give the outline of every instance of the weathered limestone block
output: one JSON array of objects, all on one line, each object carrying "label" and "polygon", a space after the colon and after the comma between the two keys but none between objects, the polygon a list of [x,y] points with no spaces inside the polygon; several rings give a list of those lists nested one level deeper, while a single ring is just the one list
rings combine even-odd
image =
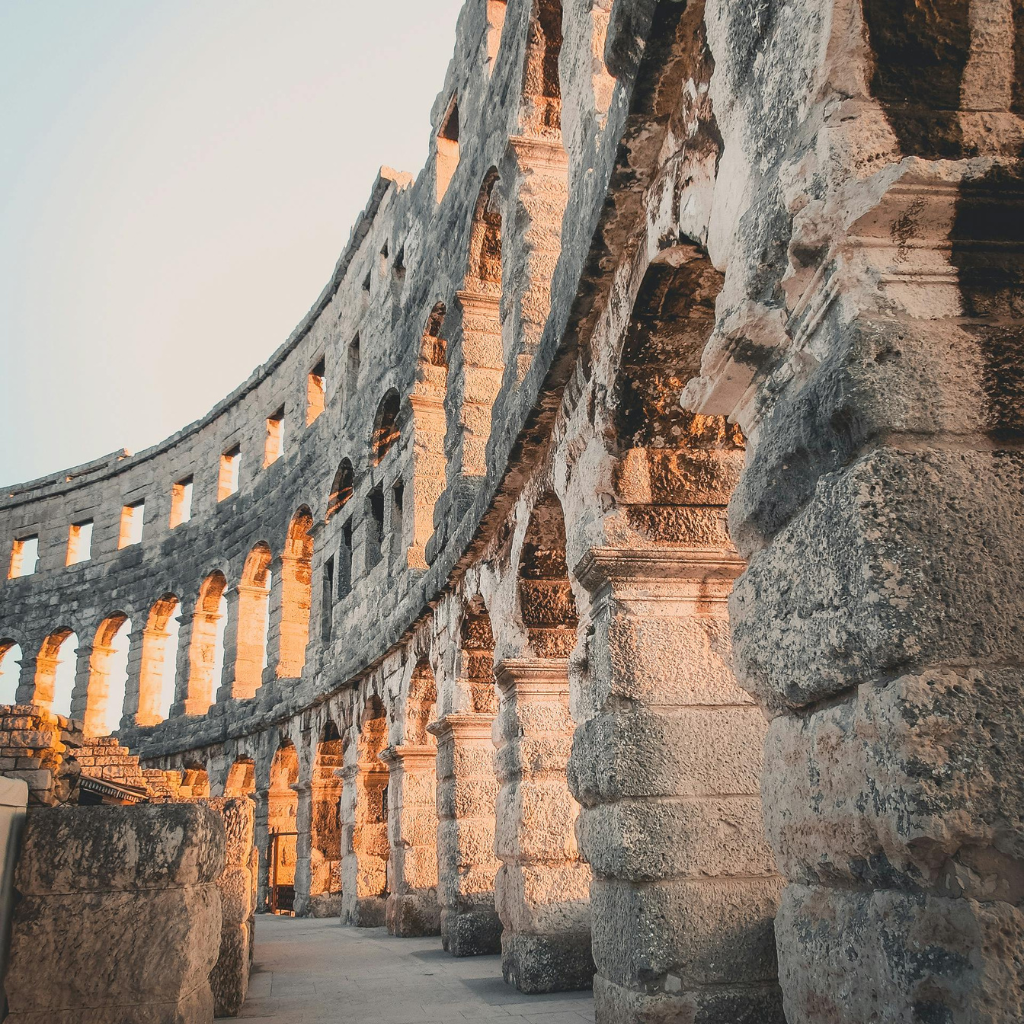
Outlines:
[{"label": "weathered limestone block", "polygon": [[440,935],[440,907],[438,900],[436,781],[436,747],[404,745],[386,748],[379,757],[389,769],[388,791],[390,864],[389,869],[390,892],[387,898],[386,921],[389,934],[401,936]]},{"label": "weathered limestone block", "polygon": [[210,976],[216,1017],[237,1017],[246,997],[252,956],[251,942],[252,924],[255,908],[252,897],[253,887],[250,865],[254,848],[254,809],[252,801],[245,797],[228,797],[206,801],[219,813],[224,823],[226,838],[226,862],[224,871],[217,882],[221,899],[222,927],[218,960]]},{"label": "weathered limestone block", "polygon": [[[225,830],[216,812],[197,804],[40,809],[28,822],[16,882],[21,899],[16,908],[6,986],[12,1024],[198,1024],[212,1019],[214,1002],[209,977],[217,961],[221,934],[220,896],[217,883],[225,864]],[[57,984],[40,984],[45,979],[61,979]]]},{"label": "weathered limestone block", "polygon": [[386,923],[386,901],[388,889],[387,866],[389,855],[387,825],[383,815],[383,795],[388,783],[388,772],[380,760],[372,762],[360,762],[341,769],[344,783],[341,804],[342,846],[343,850],[341,916],[342,924],[360,927],[379,927]]},{"label": "weathered limestone block", "polygon": [[783,1022],[772,924],[781,885],[763,827],[760,794],[765,719],[729,672],[730,645],[725,621],[726,597],[742,562],[728,549],[593,549],[576,571],[592,595],[588,678],[596,714],[576,727],[569,776],[573,792],[583,806],[578,827],[580,847],[595,873],[591,894],[594,925],[595,1001],[599,1019],[607,1024],[658,1024],[684,1020],[702,1024],[732,1021]]},{"label": "weathered limestone block", "polygon": [[499,865],[494,853],[495,809],[498,786],[494,771],[494,748],[491,734],[493,718],[489,713],[451,713],[427,727],[437,738],[437,805],[439,818],[437,836],[441,936],[444,948],[454,956],[491,954],[501,952],[501,922],[494,905],[494,884]]},{"label": "weathered limestone block", "polygon": [[589,893],[590,869],[579,857],[574,830],[579,809],[568,790],[565,773],[571,745],[572,725],[568,703],[568,669],[566,661],[543,658],[502,662],[495,670],[503,700],[492,730],[497,751],[495,762],[499,786],[494,850],[502,864],[495,881],[496,906],[502,923],[502,966],[504,978],[525,993],[590,988],[594,969],[591,951]]}]

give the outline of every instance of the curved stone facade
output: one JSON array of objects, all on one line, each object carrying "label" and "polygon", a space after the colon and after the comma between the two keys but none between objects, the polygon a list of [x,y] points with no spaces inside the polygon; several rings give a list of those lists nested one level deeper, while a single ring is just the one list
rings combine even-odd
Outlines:
[{"label": "curved stone facade", "polygon": [[[80,641],[72,712],[93,732],[105,718],[111,636],[130,619],[129,684],[119,736],[151,766],[205,772],[212,794],[254,795],[263,906],[282,883],[293,887],[295,909],[408,934],[437,933],[456,956],[502,949],[505,978],[528,992],[594,984],[600,1021],[1005,1021],[1021,1016],[1021,834],[1020,662],[1024,632],[1020,358],[1024,22],[1010,3],[848,0],[467,0],[445,86],[433,109],[430,159],[417,179],[383,170],[327,289],[284,347],[206,417],[146,453],[122,454],[2,491],[0,550],[12,553],[12,577],[0,582],[0,644],[23,650],[19,703],[52,702],[56,643],[71,630]],[[170,616],[181,618],[174,703],[163,721],[155,694]],[[92,558],[67,566],[73,526],[93,522]],[[21,541],[39,541],[38,571],[17,577]],[[225,598],[223,672],[212,672]]]}]

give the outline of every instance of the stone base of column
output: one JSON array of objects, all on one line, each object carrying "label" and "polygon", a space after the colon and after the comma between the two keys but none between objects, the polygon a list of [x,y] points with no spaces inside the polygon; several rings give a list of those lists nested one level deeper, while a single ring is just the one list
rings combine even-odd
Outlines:
[{"label": "stone base of column", "polygon": [[504,932],[502,936],[502,972],[505,981],[524,993],[529,994],[584,990],[592,988],[595,968],[591,950],[591,937],[589,931],[542,935]]},{"label": "stone base of column", "polygon": [[296,895],[294,905],[295,917],[324,918],[340,917],[342,912],[342,895],[339,891],[334,893],[324,893],[307,896]]},{"label": "stone base of column", "polygon": [[390,894],[386,902],[386,923],[389,934],[399,937],[440,935],[440,908],[437,902],[436,890],[425,893]]},{"label": "stone base of column", "polygon": [[497,954],[501,952],[502,923],[495,909],[482,908],[459,911],[446,908],[441,910],[440,927],[443,948],[453,956],[460,957]]},{"label": "stone base of column", "polygon": [[595,1015],[604,1024],[678,1024],[681,1020],[691,1024],[774,1024],[784,1020],[781,994],[777,985],[707,987],[694,991],[681,992],[677,995],[664,992],[648,995],[616,984],[598,975],[594,979]]},{"label": "stone base of column", "polygon": [[380,896],[360,898],[342,908],[340,915],[342,925],[353,927],[369,928],[385,926],[386,920],[386,897]]}]

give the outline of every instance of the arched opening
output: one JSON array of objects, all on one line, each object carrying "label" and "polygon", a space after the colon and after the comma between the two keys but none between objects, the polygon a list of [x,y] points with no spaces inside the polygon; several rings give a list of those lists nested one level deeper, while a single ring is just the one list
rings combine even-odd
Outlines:
[{"label": "arched opening", "polygon": [[354,468],[352,462],[347,458],[343,458],[335,475],[330,492],[326,516],[327,522],[344,507],[352,497],[354,486]]},{"label": "arched opening", "polygon": [[678,400],[684,386],[698,373],[701,355],[714,327],[716,302],[723,279],[700,247],[685,245],[664,251],[648,269],[639,290],[621,354],[615,392],[614,434],[618,443],[617,493],[625,512],[625,526],[645,542],[679,544],[704,543],[714,534],[725,544],[725,508],[742,466],[744,441],[740,428],[722,417],[701,415],[684,410]]},{"label": "arched opening", "polygon": [[470,476],[486,475],[486,447],[490,432],[492,407],[501,387],[504,369],[501,333],[500,304],[502,285],[502,212],[499,175],[494,167],[485,176],[474,210],[469,243],[469,260],[463,289],[456,295],[462,310],[461,379],[448,384],[451,400],[457,403],[462,474]]},{"label": "arched opening", "polygon": [[411,672],[405,704],[404,727],[401,744],[387,749],[382,757],[389,767],[388,814],[390,860],[387,923],[389,933],[401,936],[435,934],[440,932],[440,909],[438,901],[437,841],[438,825],[437,802],[437,753],[435,736],[427,730],[435,718],[437,691],[434,675],[426,657],[421,657]]},{"label": "arched opening", "polygon": [[300,675],[305,662],[306,647],[309,639],[313,545],[312,530],[313,518],[309,509],[303,505],[295,514],[290,523],[281,561],[281,610],[279,656],[277,674],[278,678],[296,678]]},{"label": "arched opening", "polygon": [[537,658],[567,658],[576,643],[578,616],[575,601],[569,581],[566,560],[566,533],[561,505],[555,495],[549,494],[533,508],[520,558],[518,593],[521,621],[527,632],[530,649]]},{"label": "arched opening", "polygon": [[284,740],[275,754],[271,766],[267,805],[269,846],[267,851],[269,908],[272,913],[290,913],[294,910],[296,856],[297,852],[297,821],[298,795],[294,787],[298,780],[299,767],[297,750],[291,742]]},{"label": "arched opening", "polygon": [[189,656],[188,696],[184,704],[184,710],[186,715],[201,715],[206,713],[212,703],[216,683],[221,678],[224,655],[224,633],[227,612],[226,595],[226,579],[222,572],[215,570],[206,577],[201,585],[192,620],[192,630]]},{"label": "arched opening", "polygon": [[83,721],[85,736],[103,736],[114,732],[119,728],[124,709],[127,687],[130,620],[120,611],[103,620],[96,632],[89,661],[89,677]]},{"label": "arched opening", "polygon": [[37,656],[33,703],[49,708],[54,713],[70,717],[72,697],[76,682],[78,637],[72,630],[64,628],[53,632],[44,639]]},{"label": "arched opening", "polygon": [[238,605],[235,666],[233,696],[240,699],[252,699],[262,682],[263,670],[266,664],[269,620],[269,605],[271,578],[270,567],[272,557],[269,545],[261,541],[251,549],[244,563],[241,580],[238,586]]},{"label": "arched opening", "polygon": [[346,785],[343,802],[343,880],[342,921],[362,927],[376,927],[384,924],[388,882],[387,868],[390,852],[388,838],[388,771],[379,756],[387,745],[388,725],[384,706],[379,696],[371,695],[364,705],[357,744],[357,761],[353,771],[346,770],[346,783],[351,777],[351,786]]},{"label": "arched opening", "polygon": [[22,653],[22,647],[12,639],[1,639],[0,644],[0,704],[12,705],[17,703],[16,695],[20,680]]},{"label": "arched opening", "polygon": [[248,757],[241,757],[236,759],[229,770],[225,783],[224,792],[224,797],[235,797],[248,796],[255,793],[255,767],[253,759]]},{"label": "arched opening", "polygon": [[393,388],[388,391],[380,402],[375,416],[371,441],[371,448],[375,464],[379,464],[400,438],[400,431],[398,421],[401,404],[400,397],[397,391]]},{"label": "arched opening", "polygon": [[139,703],[135,723],[141,726],[150,726],[166,719],[174,696],[176,669],[180,623],[178,618],[179,602],[175,595],[169,593],[162,596],[152,607],[143,633],[139,689]]},{"label": "arched opening", "polygon": [[457,98],[453,97],[438,129],[436,140],[436,199],[439,203],[445,195],[460,158],[459,140],[460,126]]},{"label": "arched opening", "polygon": [[559,60],[562,43],[562,0],[535,0],[528,31],[524,72],[522,106],[520,122],[524,134],[543,136],[560,135],[561,95],[559,69]]},{"label": "arched opening", "polygon": [[342,887],[342,857],[340,807],[343,783],[338,773],[343,767],[343,741],[333,720],[328,720],[318,741],[313,770],[311,791],[310,874],[309,902],[305,912],[314,917],[330,917],[339,915]]},{"label": "arched opening", "polygon": [[494,674],[494,640],[489,614],[480,599],[471,602],[463,619],[460,633],[462,650],[462,672],[468,688],[472,712],[492,715],[496,712],[498,700]]}]

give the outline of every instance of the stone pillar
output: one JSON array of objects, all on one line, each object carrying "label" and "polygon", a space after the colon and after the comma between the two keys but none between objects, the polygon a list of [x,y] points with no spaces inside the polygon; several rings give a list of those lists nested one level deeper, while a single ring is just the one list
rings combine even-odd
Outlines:
[{"label": "stone pillar", "polygon": [[[36,704],[52,708],[54,679],[57,663],[57,658],[47,658],[41,654],[33,654],[23,649],[19,679],[14,702],[21,705]],[[37,684],[40,676],[49,680],[49,693],[45,695]]]},{"label": "stone pillar", "polygon": [[437,739],[437,815],[438,896],[441,909],[440,924],[443,947],[455,957],[500,953],[502,926],[494,905],[494,884],[499,865],[494,853],[495,811],[498,787],[495,771],[492,732],[493,715],[477,713],[450,713],[427,728]]},{"label": "stone pillar", "polygon": [[385,924],[386,917],[385,906],[388,887],[387,871],[388,855],[387,823],[383,815],[385,794],[388,783],[387,768],[378,760],[347,765],[341,772],[344,782],[341,803],[342,849],[343,854],[341,916],[342,924],[360,927],[377,927]]},{"label": "stone pillar", "polygon": [[312,785],[309,779],[301,779],[290,787],[297,795],[295,823],[296,837],[296,856],[294,882],[294,899],[293,910],[296,916],[307,916],[311,883],[310,859],[312,808]]},{"label": "stone pillar", "polygon": [[176,696],[169,717],[176,717],[205,714],[209,710],[213,697],[213,671],[218,613],[199,610],[189,613],[183,612],[181,616],[175,689]]},{"label": "stone pillar", "polygon": [[385,748],[379,758],[389,769],[388,799],[389,885],[386,913],[388,933],[399,936],[440,935],[440,907],[438,901],[436,778],[436,747],[404,745]]},{"label": "stone pillar", "polygon": [[239,584],[229,595],[229,616],[233,615],[232,608],[231,593],[237,595],[237,609],[234,613],[235,628],[228,631],[234,638],[234,650],[230,650],[226,643],[225,664],[234,663],[233,687],[230,693],[218,696],[218,700],[231,698],[246,699],[253,697],[261,684],[266,655],[269,596],[266,588],[251,585]]},{"label": "stone pillar", "polygon": [[[92,657],[95,650],[101,653],[113,653],[112,649],[100,647],[83,642],[77,649],[75,683],[72,693],[70,717],[83,722],[85,736],[93,736],[105,733],[102,723],[96,712],[96,703],[95,696],[90,696],[90,687],[92,674]],[[105,696],[109,684],[105,674],[101,680],[97,680],[97,686],[94,694],[98,693],[101,687]]]},{"label": "stone pillar", "polygon": [[212,680],[216,688],[215,694],[217,703],[224,703],[236,695],[237,653],[240,607],[239,587],[230,587],[225,589],[224,596],[226,607],[226,619],[223,637],[223,660],[220,680]]},{"label": "stone pillar", "polygon": [[728,549],[598,549],[592,550],[574,573],[591,593],[588,703],[595,713],[576,730],[569,775],[574,794],[583,806],[578,829],[582,852],[595,873],[591,888],[596,1009],[600,1020],[609,1024],[686,1020],[698,1024],[738,1019],[784,1024],[777,972],[773,923],[781,884],[763,828],[760,789],[766,723],[758,707],[736,682],[731,671],[727,598],[744,562]]},{"label": "stone pillar", "polygon": [[574,830],[579,807],[569,792],[566,775],[573,733],[569,704],[568,662],[562,658],[504,660],[495,669],[502,702],[493,727],[498,792],[495,849],[501,864],[495,883],[496,906],[502,923],[502,970],[506,981],[529,993],[590,988],[594,972],[591,950],[589,894],[590,870],[579,856]]},{"label": "stone pillar", "polygon": [[[133,667],[133,655],[136,649],[136,640],[133,633],[130,649],[128,698],[125,710],[134,712],[133,725],[147,726],[156,724],[161,721],[160,707],[167,642],[172,634],[168,631],[154,627],[141,630],[140,654],[137,672]],[[133,693],[133,684],[137,686],[137,692]]]},{"label": "stone pillar", "polygon": [[140,724],[140,708],[145,650],[145,630],[140,628],[132,631],[129,635],[129,647],[127,665],[127,675],[122,724],[130,728]]},{"label": "stone pillar", "polygon": [[260,852],[256,878],[256,908],[258,913],[266,913],[269,908],[269,871],[270,849],[269,818],[269,804],[268,791],[256,791],[251,795],[254,805],[254,846]]},{"label": "stone pillar", "polygon": [[459,412],[462,435],[460,470],[463,476],[481,477],[486,475],[486,447],[490,433],[492,407],[501,387],[504,365],[499,313],[500,289],[493,293],[468,290],[458,292],[457,297],[463,313],[462,357],[463,361],[463,400]]},{"label": "stone pillar", "polygon": [[279,647],[279,658],[276,675],[281,678],[297,678],[302,671],[309,636],[311,605],[311,567],[309,559],[290,555],[282,555],[280,559],[280,585],[281,601],[278,639]]}]

